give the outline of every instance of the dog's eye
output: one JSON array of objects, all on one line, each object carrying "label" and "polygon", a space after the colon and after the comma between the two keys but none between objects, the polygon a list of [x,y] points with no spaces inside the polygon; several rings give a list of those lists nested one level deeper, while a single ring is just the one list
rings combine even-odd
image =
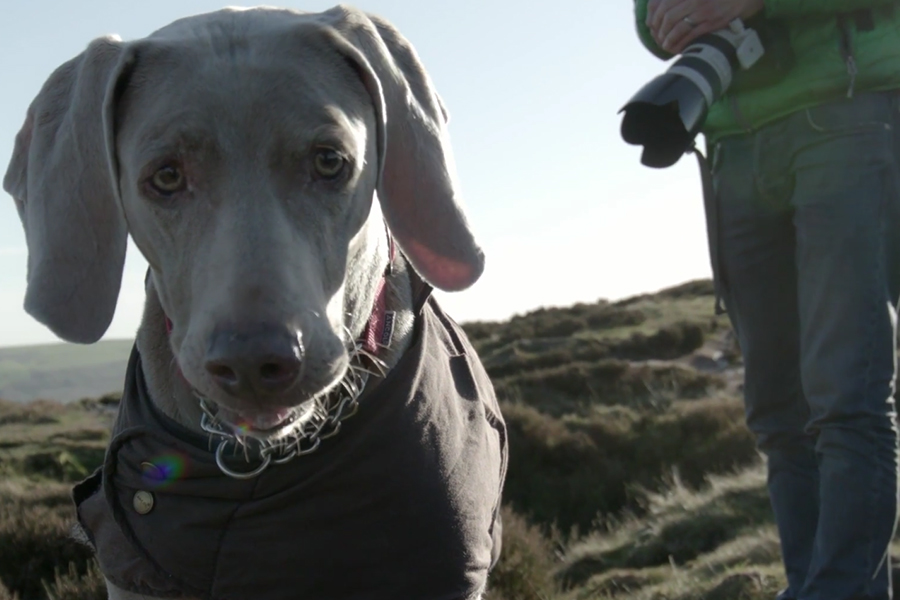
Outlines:
[{"label": "dog's eye", "polygon": [[328,179],[333,179],[340,175],[344,168],[346,162],[344,157],[337,151],[331,148],[317,148],[314,159],[315,171],[322,177]]},{"label": "dog's eye", "polygon": [[186,179],[181,169],[177,165],[169,164],[157,170],[150,179],[150,183],[154,190],[162,195],[168,196],[184,190],[186,187]]}]

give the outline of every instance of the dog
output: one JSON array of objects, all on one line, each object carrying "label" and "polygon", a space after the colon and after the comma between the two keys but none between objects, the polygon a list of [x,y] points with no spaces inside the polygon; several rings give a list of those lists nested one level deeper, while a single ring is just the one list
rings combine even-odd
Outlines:
[{"label": "dog", "polygon": [[461,600],[480,598],[500,552],[500,508],[507,463],[506,429],[491,383],[462,329],[442,311],[431,290],[464,291],[481,277],[485,260],[460,202],[444,106],[411,44],[384,19],[341,5],[319,14],[272,8],[228,9],[181,19],[135,42],[104,36],[53,72],[28,109],[3,184],[16,203],[29,246],[25,310],[64,340],[88,345],[103,337],[115,311],[129,235],[148,263],[145,307],[126,374],[124,393],[103,466],[73,490],[81,536],[94,548],[112,600],[148,598],[267,599],[284,598]]}]

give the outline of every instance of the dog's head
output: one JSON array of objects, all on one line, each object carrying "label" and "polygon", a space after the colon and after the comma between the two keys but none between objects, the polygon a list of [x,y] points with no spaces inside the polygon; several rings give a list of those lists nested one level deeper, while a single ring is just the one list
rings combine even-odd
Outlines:
[{"label": "dog's head", "polygon": [[144,39],[126,43],[114,38],[101,38],[53,73],[31,105],[3,185],[15,199],[25,229],[29,253],[26,310],[65,340],[89,344],[103,336],[113,316],[120,286],[128,233],[149,263],[160,303],[171,323],[170,345],[183,375],[197,393],[235,411],[257,415],[262,423],[277,423],[280,414],[335,384],[347,366],[347,347],[371,308],[386,256],[371,250],[384,235],[384,221],[415,269],[439,290],[462,290],[481,275],[484,260],[460,207],[443,106],[411,45],[387,23],[343,6],[321,14],[307,14],[275,9],[227,10],[180,20]]}]

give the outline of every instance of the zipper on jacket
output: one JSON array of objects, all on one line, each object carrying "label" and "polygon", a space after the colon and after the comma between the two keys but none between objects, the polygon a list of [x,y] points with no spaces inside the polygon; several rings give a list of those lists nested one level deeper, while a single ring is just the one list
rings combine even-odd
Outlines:
[{"label": "zipper on jacket", "polygon": [[867,32],[875,29],[875,16],[872,9],[861,9],[848,13],[842,13],[837,16],[838,27],[840,32],[840,50],[845,62],[850,81],[847,95],[848,99],[853,97],[858,70],[853,51],[853,34],[851,30],[851,18],[855,25],[856,31]]},{"label": "zipper on jacket", "polygon": [[847,94],[848,100],[853,98],[856,79],[858,72],[855,60],[853,55],[849,55],[845,60],[850,81]]},{"label": "zipper on jacket", "polygon": [[852,100],[858,71],[854,55],[853,56],[852,34],[850,28],[850,23],[849,14],[843,13],[837,16],[837,20],[840,37],[840,51],[846,65],[849,78],[849,85],[847,93],[847,98]]}]

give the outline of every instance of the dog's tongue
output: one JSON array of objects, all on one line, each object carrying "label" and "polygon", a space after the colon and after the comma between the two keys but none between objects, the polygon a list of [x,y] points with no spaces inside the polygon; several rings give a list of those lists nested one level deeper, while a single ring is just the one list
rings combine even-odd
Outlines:
[{"label": "dog's tongue", "polygon": [[292,409],[288,408],[284,408],[265,411],[238,411],[223,407],[221,407],[222,415],[225,419],[240,429],[245,430],[254,429],[252,430],[264,431],[276,428],[288,419],[292,413]]}]

